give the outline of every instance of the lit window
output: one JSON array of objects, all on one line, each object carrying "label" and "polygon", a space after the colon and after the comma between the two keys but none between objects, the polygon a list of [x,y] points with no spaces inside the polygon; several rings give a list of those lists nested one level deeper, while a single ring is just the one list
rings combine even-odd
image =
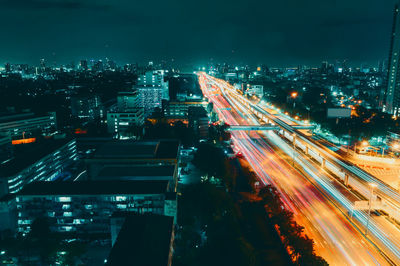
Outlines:
[{"label": "lit window", "polygon": [[71,202],[71,197],[59,197],[58,200],[60,202]]},{"label": "lit window", "polygon": [[62,228],[63,230],[69,232],[67,231],[71,231],[73,227],[71,226],[63,226]]},{"label": "lit window", "polygon": [[66,217],[71,217],[72,216],[72,212],[64,212],[63,216]]},{"label": "lit window", "polygon": [[115,201],[126,201],[127,197],[125,196],[116,196],[115,199]]}]

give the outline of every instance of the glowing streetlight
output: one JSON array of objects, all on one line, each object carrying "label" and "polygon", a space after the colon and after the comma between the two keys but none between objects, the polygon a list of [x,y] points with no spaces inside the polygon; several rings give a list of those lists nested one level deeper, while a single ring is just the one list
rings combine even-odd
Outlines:
[{"label": "glowing streetlight", "polygon": [[[369,142],[367,140],[363,140],[360,144],[359,147],[363,147],[365,148],[369,146]],[[354,147],[354,155],[356,154],[357,146],[357,144],[355,144]]]},{"label": "glowing streetlight", "polygon": [[293,102],[292,115],[293,115],[295,107],[296,99],[296,98],[298,95],[298,93],[296,92],[292,92],[291,95],[290,95],[293,100]]}]

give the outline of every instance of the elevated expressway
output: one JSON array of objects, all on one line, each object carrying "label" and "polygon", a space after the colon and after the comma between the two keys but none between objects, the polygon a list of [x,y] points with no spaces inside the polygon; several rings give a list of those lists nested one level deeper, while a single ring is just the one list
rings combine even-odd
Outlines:
[{"label": "elevated expressway", "polygon": [[[233,127],[245,126],[243,131],[237,130],[232,131],[232,138],[236,147],[242,152],[246,159],[258,175],[263,183],[272,184],[277,187],[285,204],[295,215],[296,220],[306,228],[306,233],[315,240],[317,253],[324,257],[331,265],[371,265],[400,264],[400,234],[395,226],[387,221],[373,217],[369,220],[366,212],[359,210],[354,210],[354,200],[360,200],[343,186],[334,181],[333,173],[349,185],[364,188],[368,187],[368,181],[361,182],[350,173],[346,173],[347,169],[340,170],[341,163],[346,163],[333,156],[331,151],[312,140],[304,131],[307,125],[300,128],[294,123],[289,124],[262,107],[248,100],[236,92],[234,88],[224,81],[214,78],[203,73],[199,73],[199,81],[205,96],[212,102],[220,118]],[[265,123],[269,126],[278,126],[279,130],[246,131],[246,127]],[[296,163],[297,169],[293,168],[283,158],[292,156]],[[366,237],[365,228],[369,222],[369,232]],[[364,193],[368,197],[369,189]],[[348,168],[352,166],[345,164]]]}]

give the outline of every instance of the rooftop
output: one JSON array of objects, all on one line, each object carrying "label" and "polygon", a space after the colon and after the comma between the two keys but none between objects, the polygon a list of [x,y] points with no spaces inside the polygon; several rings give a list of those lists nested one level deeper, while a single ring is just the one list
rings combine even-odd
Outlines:
[{"label": "rooftop", "polygon": [[34,113],[30,112],[26,112],[28,113],[14,113],[10,114],[0,115],[0,123],[5,123],[13,121],[27,119],[32,118],[34,117]]},{"label": "rooftop", "polygon": [[106,143],[98,148],[98,149],[95,153],[93,158],[98,159],[120,159],[118,158],[127,159],[173,159],[177,158],[178,153],[179,141],[164,140],[144,141],[127,141],[114,141]]},{"label": "rooftop", "polygon": [[168,265],[171,241],[173,232],[173,217],[153,215],[128,215],[119,233],[116,241],[109,255],[107,265],[138,265],[157,266]]},{"label": "rooftop", "polygon": [[43,158],[49,154],[55,151],[66,144],[71,141],[70,137],[65,139],[43,139],[33,143],[17,145],[14,146],[14,158],[11,160],[3,164],[0,164],[0,177],[8,177],[14,175]]},{"label": "rooftop", "polygon": [[169,165],[165,166],[143,166],[121,167],[106,167],[101,170],[96,179],[117,178],[121,179],[138,178],[164,177],[173,177],[175,169],[174,165]]},{"label": "rooftop", "polygon": [[127,195],[132,194],[162,194],[167,191],[168,181],[126,181],[115,180],[111,181],[90,181],[60,182],[47,182],[43,181],[39,182],[34,182],[27,185],[17,194],[19,195],[106,195],[123,194]]}]

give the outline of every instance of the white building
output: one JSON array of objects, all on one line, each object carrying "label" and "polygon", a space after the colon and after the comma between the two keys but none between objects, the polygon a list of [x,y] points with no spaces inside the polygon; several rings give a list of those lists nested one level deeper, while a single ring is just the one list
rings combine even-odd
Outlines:
[{"label": "white building", "polygon": [[169,85],[168,81],[165,81],[165,76],[168,71],[164,70],[155,70],[153,71],[148,71],[144,74],[140,76],[139,75],[137,86],[141,88],[142,87],[148,87],[146,88],[153,87],[157,87],[162,88],[162,99],[169,100]]},{"label": "white building", "polygon": [[128,131],[135,125],[139,126],[143,125],[144,121],[144,112],[143,108],[138,108],[125,112],[111,112],[107,113],[107,119],[108,131],[109,133],[119,135],[120,137],[124,137],[130,134],[134,134],[134,132],[129,133]]},{"label": "white building", "polygon": [[263,91],[263,85],[249,85],[248,83],[247,94],[254,95],[260,98],[262,98],[264,94]]}]

